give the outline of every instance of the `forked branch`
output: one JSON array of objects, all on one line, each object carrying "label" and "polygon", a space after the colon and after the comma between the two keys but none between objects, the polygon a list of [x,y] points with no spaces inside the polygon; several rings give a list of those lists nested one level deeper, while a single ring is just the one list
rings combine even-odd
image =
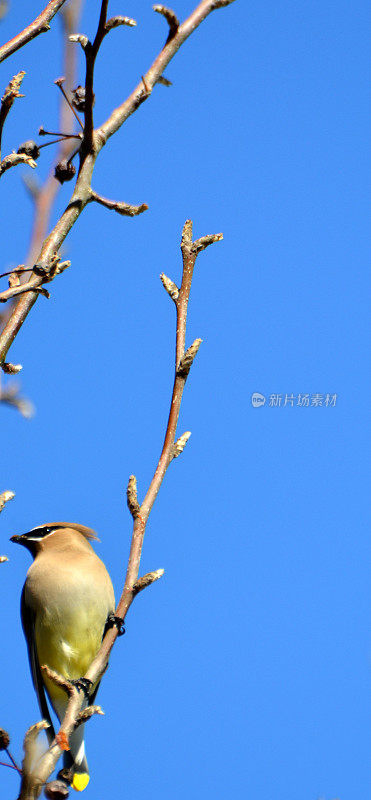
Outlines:
[{"label": "forked branch", "polygon": [[[182,237],[183,274],[178,298],[174,301],[176,305],[176,327],[175,370],[169,415],[161,454],[150,485],[142,503],[138,501],[136,480],[134,476],[130,477],[127,490],[128,506],[133,519],[133,530],[124,586],[115,614],[117,620],[123,622],[134,598],[137,594],[162,576],[164,571],[157,570],[138,578],[144,536],[148,518],[170,463],[182,452],[191,433],[186,431],[175,443],[176,432],[183,393],[190,368],[201,340],[197,339],[197,346],[193,345],[185,351],[187,311],[195,263],[199,250],[196,243],[192,242],[192,222],[188,220],[184,225]],[[18,800],[36,800],[43,786],[54,769],[64,747],[68,746],[68,739],[80,720],[83,696],[62,677],[44,667],[51,678],[65,689],[70,696],[65,716],[58,734],[49,749],[27,773],[23,775],[20,795]],[[119,632],[118,627],[114,626],[107,631],[98,654],[83,677],[95,685],[106,669],[111,651]],[[191,350],[186,371],[180,367]],[[218,241],[223,237],[220,233],[212,237],[213,241]]]},{"label": "forked branch", "polygon": [[[85,124],[84,137],[80,151],[80,167],[74,190],[67,207],[49,235],[45,240],[36,260],[49,265],[53,257],[59,250],[69,232],[86,206],[91,200],[91,182],[93,171],[98,154],[107,141],[150,95],[155,85],[162,79],[164,70],[184,42],[213,10],[231,3],[235,0],[203,0],[184,22],[177,29],[171,39],[167,41],[157,57],[138,85],[124,103],[114,110],[103,125],[94,130],[92,109],[94,99],[93,84],[95,59],[100,45],[107,31],[107,0],[102,0],[101,12],[96,36],[92,45],[86,37],[79,35],[72,38],[84,47],[86,57],[85,112]],[[11,345],[37,299],[39,293],[30,289],[42,286],[42,278],[34,275],[30,282],[29,290],[21,295],[0,336],[0,364],[4,361]],[[120,213],[116,203],[112,208]],[[144,205],[137,207],[144,210]]]}]

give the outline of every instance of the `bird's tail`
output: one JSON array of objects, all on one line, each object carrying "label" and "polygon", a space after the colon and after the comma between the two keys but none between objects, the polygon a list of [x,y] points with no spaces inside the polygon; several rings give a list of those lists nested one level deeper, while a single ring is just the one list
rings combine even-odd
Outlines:
[{"label": "bird's tail", "polygon": [[84,733],[84,725],[80,725],[69,737],[69,742],[70,750],[64,752],[63,762],[65,767],[73,770],[73,778],[72,785],[75,790],[79,791],[83,791],[89,783],[89,770],[85,754]]}]

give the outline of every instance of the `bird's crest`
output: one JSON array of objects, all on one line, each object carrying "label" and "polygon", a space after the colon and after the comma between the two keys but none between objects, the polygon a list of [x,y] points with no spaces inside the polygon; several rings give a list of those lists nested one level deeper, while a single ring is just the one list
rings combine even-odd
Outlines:
[{"label": "bird's crest", "polygon": [[75,530],[80,533],[89,540],[100,541],[95,531],[88,527],[77,523],[63,522],[53,522],[40,525],[31,530],[29,534],[34,534],[38,539],[48,535],[52,532],[59,529],[68,528]]}]

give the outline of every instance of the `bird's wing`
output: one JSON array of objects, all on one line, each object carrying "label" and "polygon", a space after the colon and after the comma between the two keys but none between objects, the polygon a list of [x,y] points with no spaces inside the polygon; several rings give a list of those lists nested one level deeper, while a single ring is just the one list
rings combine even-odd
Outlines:
[{"label": "bird's wing", "polygon": [[37,695],[40,711],[43,718],[49,723],[50,727],[45,730],[50,744],[55,737],[55,733],[46,699],[44,686],[40,668],[37,657],[35,641],[35,632],[34,615],[32,611],[27,605],[25,601],[25,589],[23,588],[21,599],[21,616],[23,629],[27,645],[29,661],[33,684]]}]

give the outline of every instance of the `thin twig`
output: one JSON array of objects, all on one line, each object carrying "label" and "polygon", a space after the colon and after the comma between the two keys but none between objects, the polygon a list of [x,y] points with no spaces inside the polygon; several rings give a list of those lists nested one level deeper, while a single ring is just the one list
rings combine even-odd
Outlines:
[{"label": "thin twig", "polygon": [[55,80],[54,82],[60,90],[66,102],[82,130],[84,130],[84,126],[81,120],[73,106],[62,84],[65,82],[65,77],[62,77]]},{"label": "thin twig", "polygon": [[28,42],[30,41],[41,33],[49,30],[50,28],[49,23],[61,7],[66,0],[50,0],[45,8],[38,16],[35,20],[16,36],[10,40],[0,48],[0,62],[4,60]]},{"label": "thin twig", "polygon": [[105,25],[105,30],[104,32],[106,36],[112,29],[125,25],[131,27],[135,27],[137,24],[135,20],[131,18],[124,16],[118,15],[109,19],[108,19]]},{"label": "thin twig", "polygon": [[51,681],[57,686],[65,691],[69,697],[79,693],[76,687],[59,673],[49,667],[49,666],[45,664],[41,666],[41,670],[47,677]]},{"label": "thin twig", "polygon": [[18,771],[19,774],[22,774],[22,772],[20,768],[17,764],[15,760],[10,752],[8,748],[6,748],[6,752],[9,758],[12,763],[13,768]]},{"label": "thin twig", "polygon": [[[44,136],[50,136],[48,135],[61,137],[62,139],[73,138],[81,139],[83,134],[79,133],[66,133],[49,131],[45,130],[43,126],[42,125],[39,129],[39,135]],[[43,146],[44,145],[39,145],[39,148]]]},{"label": "thin twig", "polygon": [[144,203],[138,206],[131,205],[120,201],[114,201],[107,198],[103,197],[97,193],[93,190],[91,190],[90,200],[98,203],[102,205],[109,210],[113,210],[117,213],[123,216],[136,216],[142,213],[146,210],[148,210],[148,205]]},{"label": "thin twig", "polygon": [[[13,491],[7,490],[0,494],[0,513],[4,508],[7,502],[15,498],[15,494]],[[4,555],[0,555],[0,563],[4,563],[8,561],[8,557]],[[3,731],[3,734],[7,736],[7,740],[9,743],[9,737],[7,733]],[[9,758],[11,757],[7,750]]]},{"label": "thin twig", "polygon": [[33,292],[45,295],[49,300],[49,295],[48,291],[41,286],[35,286],[32,282],[28,282],[23,285],[12,287],[5,291],[0,294],[0,303],[4,303],[13,298],[14,297],[21,295],[27,292]]},{"label": "thin twig", "polygon": [[[48,291],[40,285],[35,286],[31,277],[28,282],[21,284],[18,277],[19,271],[13,271],[10,276],[14,276],[13,280],[9,280],[10,285],[9,288],[0,294],[0,303],[4,303],[14,297],[29,291],[37,292],[42,294],[49,299],[50,295]],[[47,267],[42,264],[35,264],[31,271],[36,275],[41,277],[41,283],[47,282],[51,282],[57,274],[60,274],[71,265],[71,261],[61,261],[57,255]],[[27,271],[30,270],[22,270],[20,274]]]},{"label": "thin twig", "polygon": [[6,490],[0,494],[0,513],[4,508],[6,503],[13,499],[14,499],[15,495],[14,491]]},{"label": "thin twig", "polygon": [[164,574],[164,569],[158,569],[158,570],[150,572],[146,574],[140,578],[134,583],[132,591],[133,591],[133,598],[140,592],[156,581],[160,579]]},{"label": "thin twig", "polygon": [[14,152],[4,157],[0,163],[0,176],[4,173],[9,169],[22,163],[27,165],[34,169],[37,165],[35,160],[25,154],[21,153],[14,153]]},{"label": "thin twig", "polygon": [[94,714],[100,715],[104,715],[104,712],[101,706],[95,705],[90,705],[78,713],[75,725],[75,728],[89,720]]},{"label": "thin twig", "polygon": [[5,120],[16,98],[21,98],[25,96],[19,91],[24,77],[26,73],[22,71],[13,77],[7,86],[1,99],[0,116],[0,161],[1,159],[1,149],[2,133]]},{"label": "thin twig", "polygon": [[[185,351],[185,345],[187,310],[195,262],[197,257],[197,252],[192,247],[192,223],[188,220],[183,228],[182,245],[186,235],[190,247],[182,248],[183,262],[183,273],[181,286],[176,304],[177,319],[176,326],[175,373],[170,409],[163,447],[155,472],[146,495],[140,506],[139,512],[134,516],[133,533],[124,588],[115,614],[124,620],[134,596],[134,587],[137,581],[144,535],[147,521],[168,467],[174,457],[174,443],[182,398],[187,376],[182,375],[178,368]],[[117,636],[117,630],[111,629],[106,635],[99,653],[85,676],[94,681],[106,664],[113,644]]]},{"label": "thin twig", "polygon": [[167,42],[175,35],[179,27],[179,21],[174,11],[162,5],[154,5],[153,8],[154,11],[164,16],[169,26],[169,32]]}]

